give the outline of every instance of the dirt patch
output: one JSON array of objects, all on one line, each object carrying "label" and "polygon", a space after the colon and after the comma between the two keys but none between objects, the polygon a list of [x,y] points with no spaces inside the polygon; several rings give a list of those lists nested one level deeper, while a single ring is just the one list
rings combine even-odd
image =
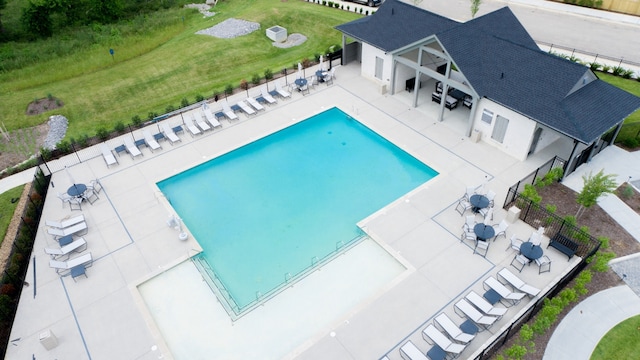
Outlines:
[{"label": "dirt patch", "polygon": [[[579,226],[588,226],[592,235],[596,237],[603,236],[610,239],[610,249],[619,257],[640,252],[640,243],[636,240],[620,226],[602,209],[597,204],[585,211],[583,215],[577,221]],[[558,320],[544,334],[534,337],[536,353],[528,353],[521,359],[528,360],[536,360],[542,358],[548,342],[555,329],[562,320],[575,306],[588,297],[600,291],[623,284],[619,276],[610,269],[605,272],[593,271],[592,281],[586,287],[588,291],[586,295],[581,296],[562,311],[558,316]],[[556,214],[562,217],[569,215],[575,216],[579,207],[576,201],[576,192],[559,183],[555,183],[538,191],[542,198],[542,204],[552,204],[557,206]],[[637,191],[628,199],[628,203],[640,205],[640,195]],[[500,349],[503,351],[513,345],[517,338],[516,334]],[[573,287],[575,281],[571,281],[567,287]],[[533,320],[527,323],[532,325]],[[638,211],[637,205],[634,209]]]},{"label": "dirt patch", "polygon": [[40,99],[37,99],[32,102],[28,104],[26,112],[27,115],[36,115],[44,113],[44,112],[59,108],[64,105],[62,101],[52,96]]},{"label": "dirt patch", "polygon": [[632,186],[624,182],[620,187],[617,188],[615,194],[627,205],[637,213],[640,214],[640,193]]},{"label": "dirt patch", "polygon": [[19,129],[8,133],[8,139],[0,135],[0,171],[15,166],[29,159],[32,155],[37,154],[44,143],[49,130],[49,125],[45,123],[35,127]]}]

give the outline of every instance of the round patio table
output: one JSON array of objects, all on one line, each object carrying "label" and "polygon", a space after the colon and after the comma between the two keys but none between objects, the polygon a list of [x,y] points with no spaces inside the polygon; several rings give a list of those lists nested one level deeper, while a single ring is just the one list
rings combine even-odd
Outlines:
[{"label": "round patio table", "polygon": [[307,80],[304,78],[299,78],[294,81],[294,84],[295,82],[296,86],[301,87],[305,86],[307,84]]},{"label": "round patio table", "polygon": [[488,239],[492,238],[495,234],[495,230],[492,226],[484,224],[485,223],[479,223],[474,226],[474,233],[475,233],[478,240],[485,241]]},{"label": "round patio table", "polygon": [[68,196],[76,197],[81,196],[85,192],[87,188],[85,184],[73,184],[67,191]]},{"label": "round patio table", "polygon": [[322,70],[317,70],[315,74],[319,82],[323,82],[324,80],[324,76],[328,73]]},{"label": "round patio table", "polygon": [[469,201],[473,207],[473,212],[476,213],[481,209],[488,207],[490,202],[488,198],[486,196],[478,194],[475,194],[470,197]]},{"label": "round patio table", "polygon": [[521,254],[531,261],[539,258],[542,257],[543,253],[543,249],[541,247],[530,242],[523,242],[520,247],[520,250]]}]

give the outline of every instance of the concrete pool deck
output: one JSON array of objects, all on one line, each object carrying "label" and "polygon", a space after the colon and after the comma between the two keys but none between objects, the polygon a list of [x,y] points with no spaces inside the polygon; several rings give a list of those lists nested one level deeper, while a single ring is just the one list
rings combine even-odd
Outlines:
[{"label": "concrete pool deck", "polygon": [[[67,164],[72,177],[80,183],[99,178],[104,188],[97,203],[82,205],[89,229],[85,237],[95,262],[87,271],[88,278],[59,277],[49,265],[42,248],[57,246],[41,222],[32,253],[35,257],[27,272],[27,281],[33,282],[23,290],[6,358],[141,359],[178,359],[139,290],[139,285],[161,274],[167,274],[201,249],[191,235],[187,241],[179,241],[177,232],[165,225],[172,208],[154,183],[332,107],[336,106],[439,172],[439,176],[360,222],[367,235],[407,268],[401,274],[376,287],[348,308],[325,316],[324,323],[294,322],[292,309],[284,307],[276,311],[276,298],[263,304],[258,311],[270,312],[268,317],[253,316],[268,322],[265,332],[279,327],[306,328],[310,335],[296,341],[253,338],[251,343],[240,342],[237,346],[254,348],[258,358],[343,359],[400,358],[398,347],[411,339],[424,353],[430,346],[422,339],[421,331],[439,312],[445,312],[459,323],[460,318],[453,313],[453,304],[471,290],[483,293],[482,281],[510,264],[514,254],[507,249],[511,233],[526,239],[534,229],[520,221],[510,225],[506,239],[501,238],[491,245],[486,258],[473,254],[472,244],[459,239],[463,219],[453,208],[467,185],[481,185],[497,192],[496,206],[500,208],[510,186],[550,159],[560,145],[554,144],[522,163],[483,142],[475,143],[463,135],[468,112],[466,108],[446,110],[443,123],[435,120],[436,105],[425,90],[418,109],[410,107],[412,95],[403,92],[393,96],[378,93],[370,81],[362,78],[356,65],[338,67],[334,86],[318,85],[306,97],[294,92],[291,100],[282,100],[252,118],[240,114],[240,120],[230,123],[223,119],[223,129],[192,137],[186,132],[180,135],[182,142],[172,145],[163,141],[163,149],[154,153],[143,148],[144,157],[134,159],[122,152],[118,165],[107,168],[97,146],[49,163],[53,176],[42,219],[58,219],[77,213],[61,207],[55,193],[65,191],[72,183],[64,168]],[[519,276],[541,290],[551,285],[577,262],[551,249],[545,250],[552,261],[551,272],[538,275],[537,265],[527,266]],[[527,299],[514,307],[488,331],[481,332],[463,353],[463,357],[470,357],[533,301]],[[202,328],[192,323],[181,341],[192,347],[198,345],[210,359],[220,345],[233,354],[232,342],[219,345],[199,342]],[[350,284],[339,277],[329,277],[314,285],[319,299],[334,297]],[[58,340],[58,345],[47,351],[40,342],[40,334],[50,329]],[[165,311],[180,313],[180,304],[172,303]],[[166,289],[178,288],[175,278],[163,284]],[[494,222],[504,219],[507,212],[497,209]],[[107,141],[111,149],[122,144],[122,138]],[[245,97],[244,92],[232,96],[231,104]],[[179,116],[167,120],[172,126],[181,123]],[[278,297],[295,296],[295,291],[284,291]],[[305,308],[305,297],[299,299],[304,310],[313,312],[315,308]],[[137,140],[142,137],[137,129],[133,134]],[[243,327],[242,318],[232,326]],[[221,106],[212,102],[213,111]]]}]

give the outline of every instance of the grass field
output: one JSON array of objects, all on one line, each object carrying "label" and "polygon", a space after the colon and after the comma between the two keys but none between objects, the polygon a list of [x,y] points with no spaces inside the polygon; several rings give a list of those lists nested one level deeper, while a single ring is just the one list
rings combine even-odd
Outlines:
[{"label": "grass field", "polygon": [[640,353],[640,316],[635,316],[620,323],[608,332],[600,341],[589,359],[596,360],[632,359],[637,358]]},{"label": "grass field", "polygon": [[[113,42],[101,44],[69,56],[39,63],[23,69],[0,74],[0,119],[9,130],[42,124],[53,113],[63,115],[69,119],[68,137],[94,136],[99,128],[111,130],[118,121],[128,125],[135,114],[144,119],[152,112],[162,114],[168,106],[179,107],[183,97],[193,104],[197,95],[211,97],[215,91],[221,93],[228,84],[238,88],[241,78],[250,81],[254,74],[264,76],[264,71],[268,69],[276,73],[306,58],[312,59],[332,46],[341,43],[341,35],[333,26],[359,18],[357,14],[301,1],[261,0],[235,0],[220,2],[215,8],[216,16],[205,18],[194,9],[176,9],[164,11],[160,19],[150,18],[143,21],[163,21],[163,27],[151,34],[136,34],[124,37],[118,29],[113,27],[103,30],[113,34]],[[229,18],[234,18],[261,23],[261,29],[248,35],[232,39],[222,39],[194,34],[198,30],[208,28]],[[274,25],[284,26],[290,33],[302,33],[308,40],[302,45],[286,49],[275,48],[264,34],[265,29]],[[51,94],[64,102],[64,107],[41,115],[30,116],[25,114],[28,103]],[[108,54],[109,47],[115,50],[114,59]]]},{"label": "grass field", "polygon": [[25,185],[21,185],[5,192],[0,195],[0,245],[4,239],[7,230],[18,203],[17,201],[13,202],[10,200],[20,198]]}]

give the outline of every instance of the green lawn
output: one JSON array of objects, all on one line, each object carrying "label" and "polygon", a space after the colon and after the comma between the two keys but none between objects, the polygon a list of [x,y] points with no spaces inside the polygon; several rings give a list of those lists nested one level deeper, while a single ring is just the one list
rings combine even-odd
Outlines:
[{"label": "green lawn", "polygon": [[[597,72],[597,76],[602,80],[608,83],[624,90],[635,95],[640,97],[640,81],[632,79],[627,79],[609,74],[606,74],[601,72]],[[640,122],[640,109],[630,115],[626,120],[625,118],[625,123]]]},{"label": "green lawn", "polygon": [[[145,119],[151,111],[161,115],[169,105],[178,108],[184,97],[192,104],[198,94],[210,98],[215,91],[221,93],[228,84],[238,88],[241,79],[251,80],[254,74],[262,76],[267,68],[276,73],[302,60],[324,52],[332,45],[341,44],[341,34],[332,27],[361,17],[356,14],[301,1],[261,0],[236,0],[220,2],[215,8],[216,16],[206,19],[194,9],[174,9],[165,11],[161,17],[142,20],[163,22],[163,26],[152,34],[144,33],[123,37],[117,28],[112,27],[105,30],[113,35],[113,42],[101,44],[72,55],[43,62],[23,69],[0,74],[0,119],[9,130],[41,124],[52,114],[61,114],[69,119],[68,137],[93,136],[100,127],[111,130],[118,121],[128,125],[135,114]],[[208,28],[229,18],[236,18],[260,23],[261,29],[249,35],[231,39],[222,39],[194,34],[198,30]],[[273,25],[283,25],[290,33],[302,33],[308,40],[300,46],[284,49],[273,47],[264,30]],[[41,115],[31,116],[24,114],[28,103],[50,94],[62,100],[64,107]],[[108,53],[109,48],[115,49],[115,61]]]},{"label": "green lawn", "polygon": [[19,199],[24,189],[24,185],[21,185],[5,192],[0,195],[0,245],[4,239],[8,227],[18,203],[17,201],[11,202],[12,199]]},{"label": "green lawn", "polygon": [[592,360],[602,360],[633,359],[637,358],[640,353],[640,315],[630,318],[618,324],[612,329],[601,339],[590,358]]}]

